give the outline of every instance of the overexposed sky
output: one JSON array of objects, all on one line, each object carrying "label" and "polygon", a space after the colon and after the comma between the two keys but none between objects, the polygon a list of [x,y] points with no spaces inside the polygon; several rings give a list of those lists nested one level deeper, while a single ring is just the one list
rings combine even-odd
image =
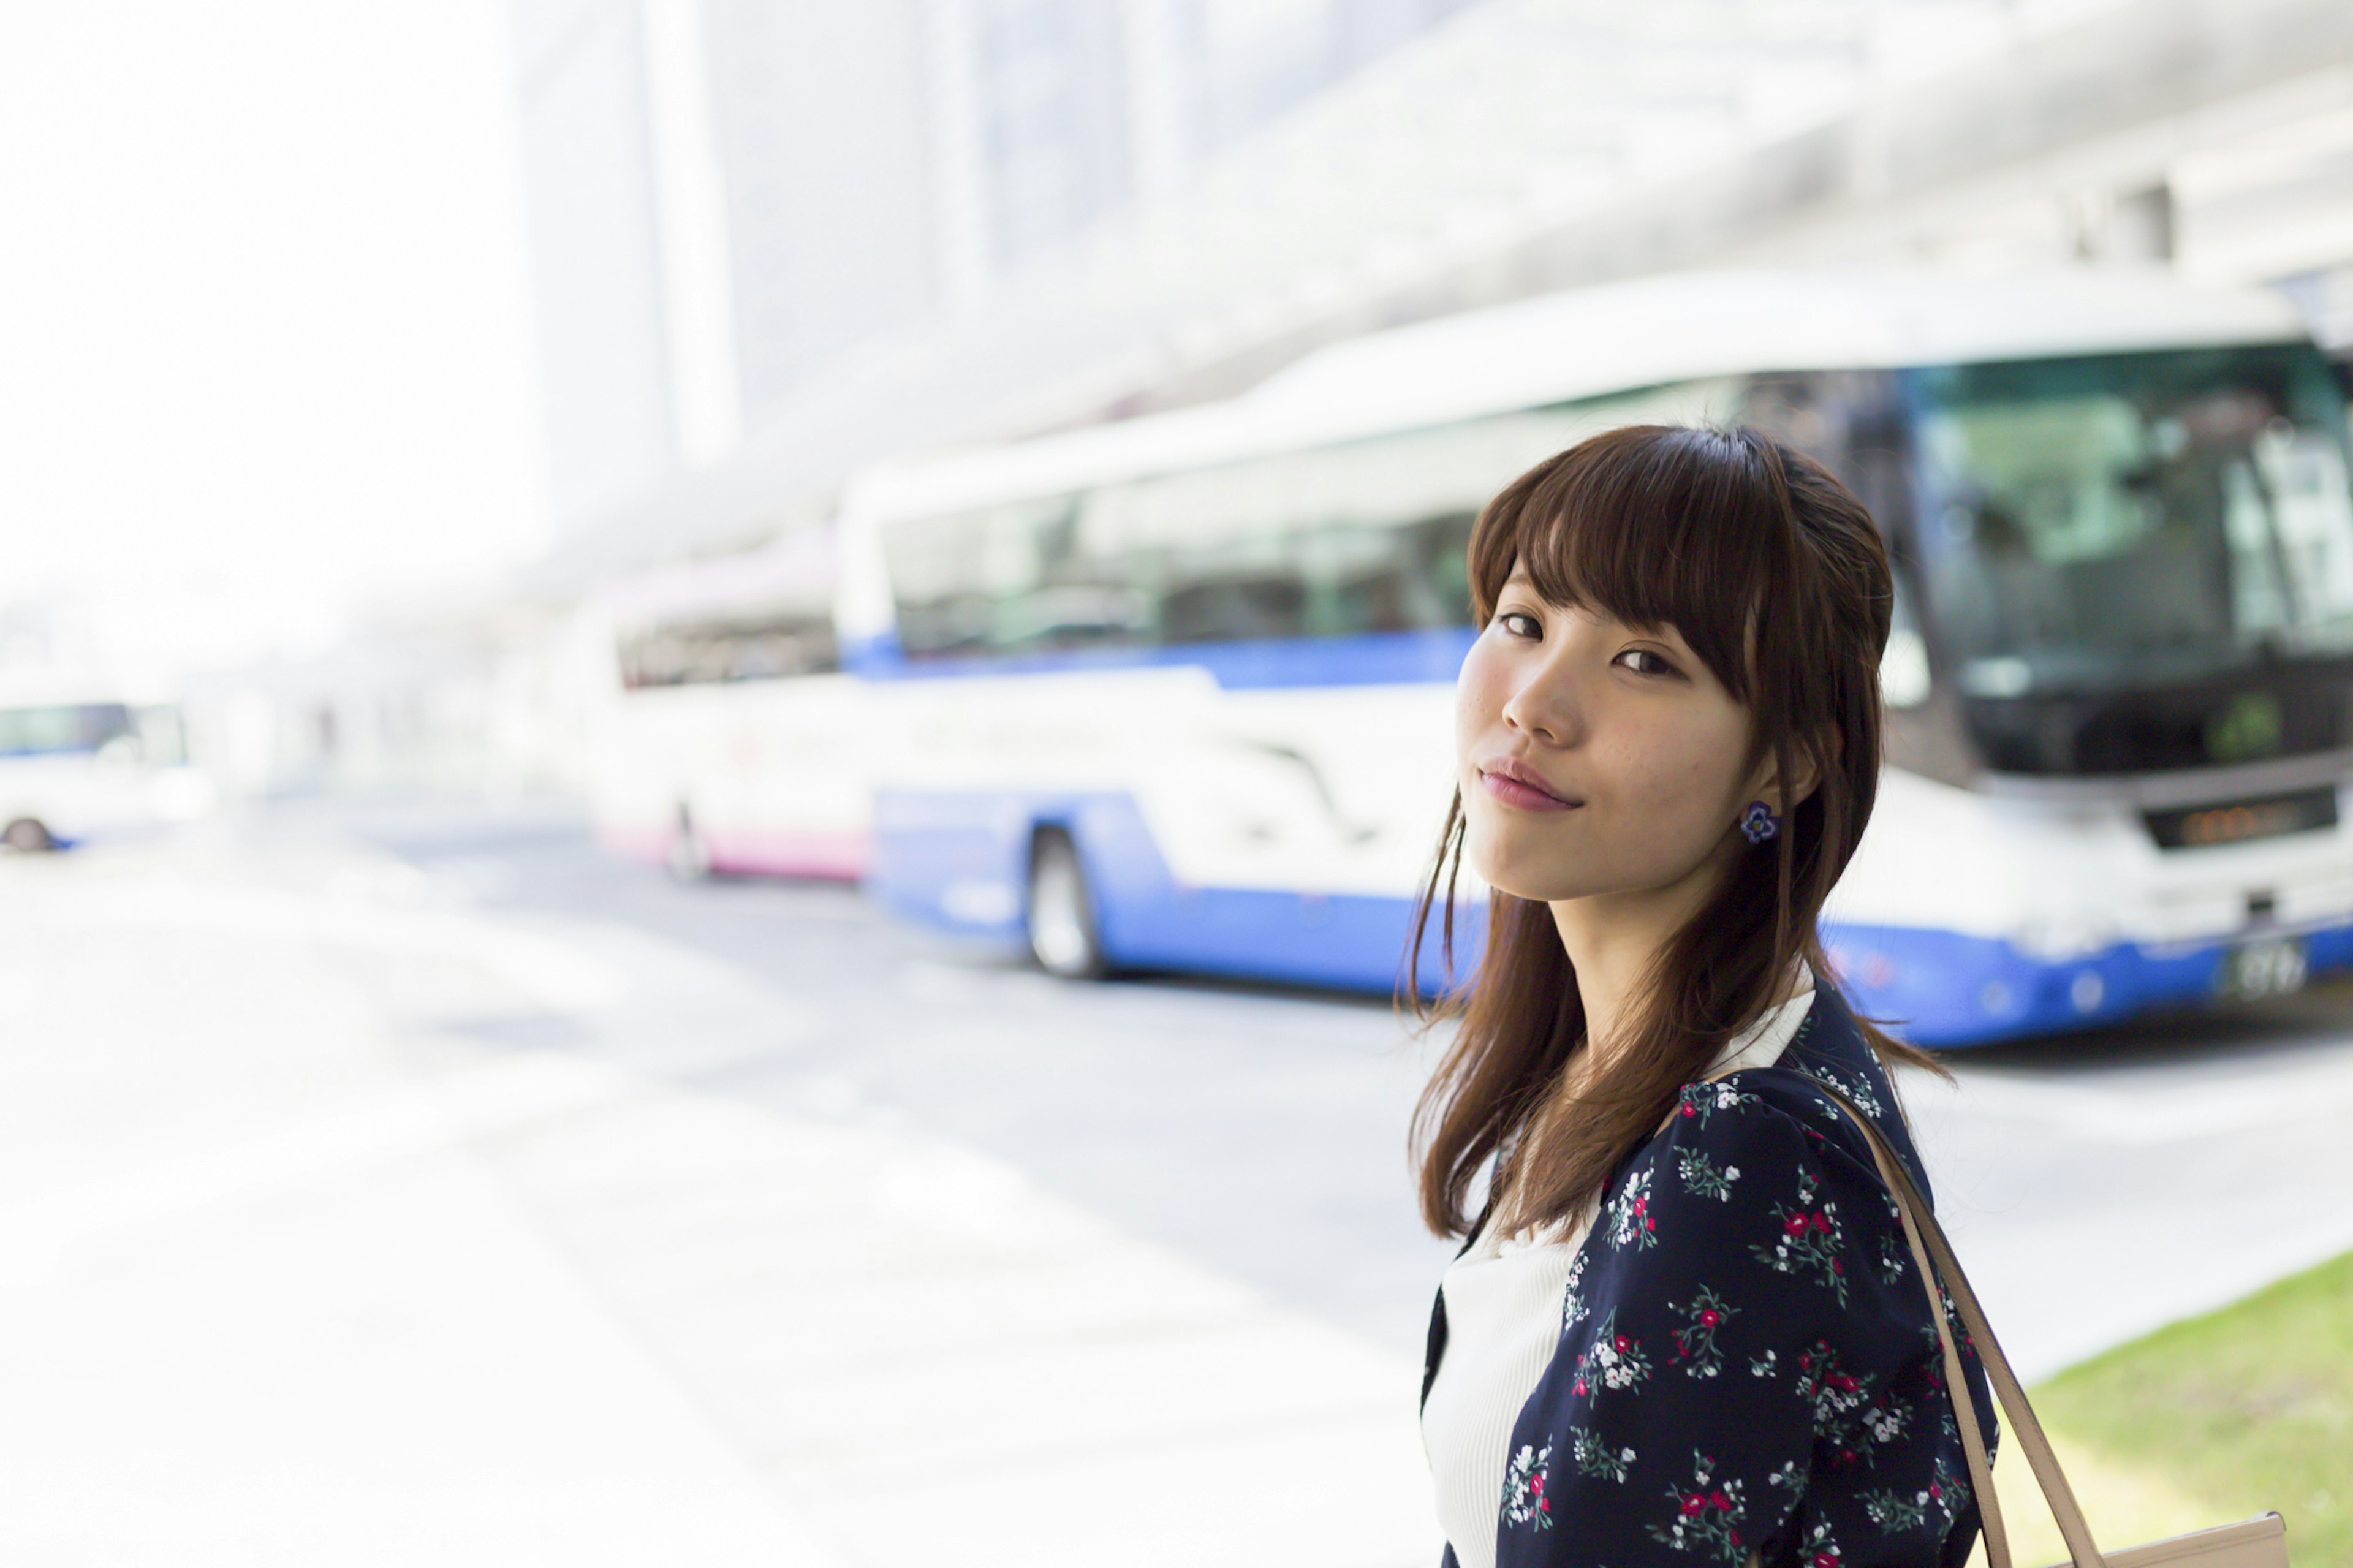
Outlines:
[{"label": "overexposed sky", "polygon": [[498,0],[0,0],[0,605],[66,593],[139,656],[216,663],[332,637],[352,602],[465,581],[539,547],[546,522],[505,5]]}]

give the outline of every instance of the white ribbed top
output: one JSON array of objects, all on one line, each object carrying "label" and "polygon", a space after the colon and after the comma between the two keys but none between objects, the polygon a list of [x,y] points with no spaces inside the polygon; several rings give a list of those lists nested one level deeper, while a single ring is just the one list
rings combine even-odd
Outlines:
[{"label": "white ribbed top", "polygon": [[[1558,1347],[1568,1274],[1593,1217],[1593,1204],[1575,1220],[1535,1234],[1498,1237],[1484,1230],[1444,1274],[1441,1287],[1448,1326],[1447,1343],[1421,1415],[1422,1436],[1433,1477],[1438,1519],[1462,1568],[1494,1568],[1499,1521],[1512,1429]],[[1799,1029],[1814,997],[1810,986],[1729,1041],[1704,1078],[1777,1062]]]}]

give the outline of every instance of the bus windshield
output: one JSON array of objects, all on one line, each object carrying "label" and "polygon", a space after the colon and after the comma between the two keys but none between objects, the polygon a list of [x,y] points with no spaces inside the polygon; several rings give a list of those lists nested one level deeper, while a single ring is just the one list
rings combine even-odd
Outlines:
[{"label": "bus windshield", "polygon": [[2142,688],[2200,679],[2260,660],[2353,652],[2353,491],[2348,485],[2345,405],[2325,360],[2308,345],[2261,345],[1941,367],[1915,373],[1926,507],[1918,550],[1933,620],[1964,695],[1988,699]]},{"label": "bus windshield", "polygon": [[112,742],[133,733],[132,715],[126,705],[120,703],[83,703],[0,708],[0,757],[82,752],[94,752]]}]

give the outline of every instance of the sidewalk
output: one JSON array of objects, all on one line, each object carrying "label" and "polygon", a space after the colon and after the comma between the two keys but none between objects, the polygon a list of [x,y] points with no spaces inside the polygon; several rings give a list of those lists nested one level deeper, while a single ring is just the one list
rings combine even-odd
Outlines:
[{"label": "sidewalk", "polygon": [[0,867],[0,995],[12,1024],[0,1060],[0,1461],[16,1484],[0,1521],[0,1562],[111,1564],[1171,1563],[1272,1559],[1369,1567],[1432,1562],[1438,1549],[1411,1415],[1417,1369],[1111,1226],[999,1163],[936,1142],[849,1100],[786,1117],[677,1084],[767,1057],[813,1026],[768,992],[679,947],[606,928],[534,929],[440,907],[413,873],[359,855],[280,856],[266,866],[186,851]]}]

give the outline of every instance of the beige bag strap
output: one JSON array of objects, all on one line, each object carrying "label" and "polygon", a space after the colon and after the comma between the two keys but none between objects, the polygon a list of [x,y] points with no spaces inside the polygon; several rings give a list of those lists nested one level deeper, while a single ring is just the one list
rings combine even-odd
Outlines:
[{"label": "beige bag strap", "polygon": [[2076,1568],[2107,1568],[2028,1399],[1996,1338],[1938,1221],[1873,1122],[1839,1091],[1810,1079],[1862,1131],[1876,1165],[1895,1203],[1939,1338],[1948,1389],[1956,1412],[1973,1486],[1977,1492],[1989,1568],[2013,1568],[1971,1393],[1938,1287],[1939,1278],[1951,1295],[2017,1442],[2026,1454]]}]

